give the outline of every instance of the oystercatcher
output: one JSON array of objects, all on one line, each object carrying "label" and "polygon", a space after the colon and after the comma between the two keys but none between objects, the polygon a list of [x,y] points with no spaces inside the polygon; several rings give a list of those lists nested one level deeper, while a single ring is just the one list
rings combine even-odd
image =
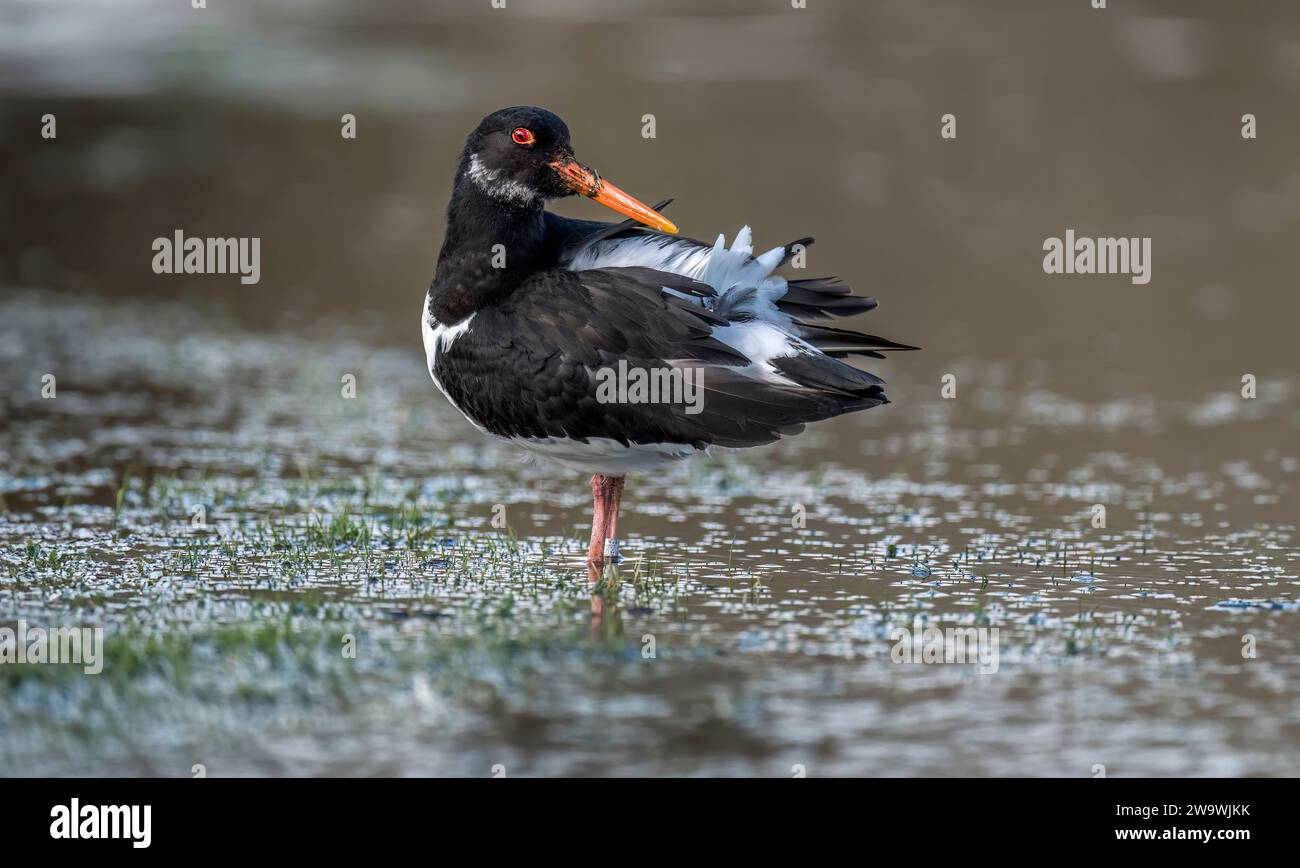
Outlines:
[{"label": "oystercatcher", "polygon": [[[596,572],[617,555],[615,533],[625,475],[719,447],[753,447],[801,432],[804,424],[887,403],[881,379],[842,360],[851,355],[882,358],[881,351],[916,349],[878,337],[810,321],[864,313],[878,302],[854,295],[837,278],[787,279],[774,274],[810,237],[753,256],[750,228],[742,227],[728,247],[721,235],[713,246],[676,235],[676,225],[653,209],[628,195],[576,159],[565,122],[545,109],[520,105],[491,113],[466,137],[447,213],[446,235],[421,317],[428,370],[445,397],[480,430],[592,475],[593,521],[587,560]],[[569,219],[544,210],[545,200],[583,194],[631,219],[619,223]]]}]

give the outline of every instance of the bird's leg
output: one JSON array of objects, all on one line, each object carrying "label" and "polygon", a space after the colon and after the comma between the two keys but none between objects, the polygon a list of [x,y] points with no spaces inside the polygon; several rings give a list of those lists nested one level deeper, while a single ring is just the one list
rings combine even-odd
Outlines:
[{"label": "bird's leg", "polygon": [[593,495],[593,524],[588,553],[588,564],[597,570],[602,569],[606,560],[606,540],[613,540],[616,532],[617,519],[625,478],[597,474],[592,477],[591,483]]},{"label": "bird's leg", "polygon": [[596,473],[591,480],[591,486],[593,497],[593,514],[591,534],[588,552],[588,564],[594,574],[597,578],[603,565],[604,541],[606,530],[607,503],[610,498],[609,478]]}]

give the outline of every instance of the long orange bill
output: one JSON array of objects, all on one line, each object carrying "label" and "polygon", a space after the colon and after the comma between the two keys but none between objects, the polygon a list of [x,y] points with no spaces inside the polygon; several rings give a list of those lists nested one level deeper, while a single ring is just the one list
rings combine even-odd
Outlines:
[{"label": "long orange bill", "polygon": [[586,196],[615,211],[653,228],[668,233],[678,232],[675,224],[646,205],[600,177],[592,170],[571,158],[563,158],[549,164],[561,176],[569,188],[580,195]]}]

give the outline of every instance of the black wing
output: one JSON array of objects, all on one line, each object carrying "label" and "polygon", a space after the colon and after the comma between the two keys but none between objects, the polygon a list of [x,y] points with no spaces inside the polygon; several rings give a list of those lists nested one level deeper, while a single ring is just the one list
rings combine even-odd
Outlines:
[{"label": "black wing", "polygon": [[[712,290],[677,275],[640,268],[604,268],[575,272],[559,269],[539,272],[502,300],[478,310],[467,330],[434,359],[434,372],[451,401],[489,432],[507,437],[611,438],[621,443],[679,443],[701,448],[712,444],[737,447],[759,445],[802,430],[803,424],[888,402],[877,379],[819,354],[806,353],[777,360],[779,378],[754,366],[749,358],[714,337],[714,330],[729,323],[701,306],[664,291],[665,286],[687,294]],[[704,388],[700,413],[688,413],[688,403],[607,403],[599,399],[597,370],[616,369],[622,360],[629,369],[690,368]]]}]

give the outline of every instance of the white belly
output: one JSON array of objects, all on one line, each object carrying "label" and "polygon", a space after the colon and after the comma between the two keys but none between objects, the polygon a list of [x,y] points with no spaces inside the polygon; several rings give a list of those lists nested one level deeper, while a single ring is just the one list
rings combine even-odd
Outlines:
[{"label": "white belly", "polygon": [[614,439],[593,437],[584,442],[562,438],[529,439],[523,438],[498,438],[504,441],[572,469],[587,473],[595,473],[611,476],[622,476],[631,472],[647,471],[701,453],[695,447],[685,444],[661,443],[624,445]]}]

